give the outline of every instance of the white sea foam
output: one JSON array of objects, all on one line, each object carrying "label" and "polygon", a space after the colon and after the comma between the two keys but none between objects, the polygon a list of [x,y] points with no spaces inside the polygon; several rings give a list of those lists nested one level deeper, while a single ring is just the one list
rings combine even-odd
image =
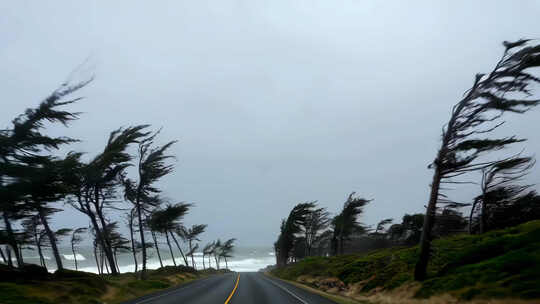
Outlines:
[{"label": "white sea foam", "polygon": [[[68,260],[74,260],[74,258],[73,254],[62,254],[65,259]],[[76,257],[78,261],[82,261],[86,260],[86,259],[82,254],[76,253]]]},{"label": "white sea foam", "polygon": [[[227,259],[227,265],[230,270],[243,272],[246,271],[257,271],[269,265],[275,264],[275,258],[270,248],[257,248],[256,250],[249,248],[240,248],[234,253],[234,257]],[[93,251],[91,247],[79,249],[76,255],[79,270],[90,272],[97,273],[96,261]],[[133,272],[135,268],[132,254],[123,252],[118,254],[118,262],[121,272]],[[61,255],[64,261],[64,267],[71,269],[75,268],[74,258],[70,248],[63,248]],[[147,269],[156,269],[162,266],[155,251],[151,250],[147,262]],[[54,271],[56,266],[51,257],[53,256],[48,248],[44,252],[47,263],[47,267],[49,271]],[[174,265],[170,255],[169,250],[161,250],[163,266],[170,266]],[[39,264],[39,257],[35,251],[26,251],[24,257],[29,260],[29,263]],[[195,252],[193,259],[197,269],[203,269],[203,259],[202,252]],[[216,268],[215,260],[213,256],[205,256],[204,263],[205,268],[211,267]],[[175,256],[176,265],[184,265],[185,261],[178,252],[174,252]],[[140,254],[137,254],[139,271],[142,266]],[[225,260],[221,258],[220,265],[221,269],[226,267]],[[187,257],[188,263],[191,267],[192,260],[191,257]],[[11,259],[15,260],[13,254]]]},{"label": "white sea foam", "polygon": [[[26,259],[35,259],[39,260],[40,258],[40,256],[38,255],[34,256],[23,256],[25,260]],[[43,254],[43,258],[46,260],[51,260],[51,257],[44,255]],[[16,258],[14,257],[12,257],[12,260],[16,260]]]},{"label": "white sea foam", "polygon": [[[250,258],[237,260],[233,259],[228,261],[228,266],[230,270],[241,272],[253,272],[275,263],[275,259],[271,256],[266,258]],[[147,262],[147,269],[157,269],[161,266],[158,260],[152,259]],[[120,272],[132,272],[136,269],[134,264],[129,264],[127,265],[120,265]],[[194,258],[197,269],[202,269],[203,267],[202,256],[200,257],[195,256]],[[211,258],[210,266],[206,257],[205,259],[205,267],[210,267],[216,268],[215,261],[213,257]],[[97,267],[84,267],[79,270],[90,272],[97,273]],[[184,261],[181,256],[179,256],[175,257],[176,265],[184,265]],[[164,266],[173,266],[173,259],[163,259]],[[224,260],[220,260],[220,268],[225,268],[226,264]],[[191,266],[191,259],[189,256],[188,261]],[[141,268],[141,264],[139,260],[139,271]]]}]

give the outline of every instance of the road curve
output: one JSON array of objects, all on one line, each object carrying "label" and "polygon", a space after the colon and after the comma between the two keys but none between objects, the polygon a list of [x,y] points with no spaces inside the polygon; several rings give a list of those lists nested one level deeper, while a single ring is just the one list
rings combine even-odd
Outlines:
[{"label": "road curve", "polygon": [[188,283],[177,288],[164,291],[126,302],[124,304],[196,304],[250,304],[254,303],[261,304],[268,304],[272,303],[281,304],[335,304],[335,303],[321,296],[295,286],[284,281],[269,277],[260,273],[233,273],[222,275],[214,276],[204,279]]}]

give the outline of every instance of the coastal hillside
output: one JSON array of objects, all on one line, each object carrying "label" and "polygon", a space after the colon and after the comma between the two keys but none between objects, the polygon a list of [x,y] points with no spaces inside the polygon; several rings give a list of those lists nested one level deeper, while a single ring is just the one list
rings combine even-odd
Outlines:
[{"label": "coastal hillside", "polygon": [[459,235],[439,239],[434,241],[432,257],[428,266],[428,279],[421,283],[415,282],[413,278],[414,267],[420,250],[417,246],[408,248],[400,247],[373,251],[366,254],[361,254],[327,257],[310,257],[293,264],[272,270],[271,274],[280,278],[297,282],[329,293],[341,295],[371,303],[394,303],[398,297],[400,302],[423,302],[427,299],[436,302],[437,297],[446,303],[459,303],[470,300],[501,299],[500,303],[521,302],[537,302],[540,297],[540,219],[511,228],[493,231],[480,235]]}]

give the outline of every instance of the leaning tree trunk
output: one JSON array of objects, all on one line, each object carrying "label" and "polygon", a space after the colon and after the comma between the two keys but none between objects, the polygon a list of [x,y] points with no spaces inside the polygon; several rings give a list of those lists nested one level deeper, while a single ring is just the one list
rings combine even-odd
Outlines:
[{"label": "leaning tree trunk", "polygon": [[101,271],[98,259],[97,251],[97,247],[95,245],[94,248],[94,254],[97,270],[98,270],[98,274],[101,274]]},{"label": "leaning tree trunk", "polygon": [[103,275],[104,273],[104,262],[103,253],[103,249],[100,249],[99,252],[99,256],[100,270]]},{"label": "leaning tree trunk", "polygon": [[136,249],[134,237],[133,226],[133,215],[131,212],[129,220],[129,225],[131,244],[132,250],[135,268],[134,270],[135,274],[138,270],[138,263],[136,255]]},{"label": "leaning tree trunk", "polygon": [[44,266],[44,260],[40,244],[40,240],[37,233],[35,229],[36,228],[34,225],[34,234],[33,232],[35,246],[37,247],[38,251],[38,255],[40,259],[40,266]]},{"label": "leaning tree trunk", "polygon": [[36,206],[41,223],[42,223],[49,240],[57,266],[58,271],[59,270],[63,270],[63,266],[62,262],[57,245],[55,235],[50,228],[44,211],[42,207],[38,204]]},{"label": "leaning tree trunk", "polygon": [[[9,244],[12,248],[14,252],[18,267],[21,267],[24,263],[23,258],[19,251],[19,247],[18,245],[9,219],[5,212],[3,212],[3,216],[5,227],[7,233],[8,241]],[[9,263],[8,265],[13,266],[13,264],[10,257],[8,264]]]},{"label": "leaning tree trunk", "polygon": [[[108,229],[107,230],[106,226],[102,226],[103,228],[102,232],[103,238],[103,242],[105,246],[105,247],[101,249],[103,250],[107,263],[111,269],[111,274],[115,275],[119,274],[115,266],[114,268],[114,257],[111,243],[110,241]],[[102,225],[106,225],[106,222],[103,216],[98,214]]]},{"label": "leaning tree trunk", "polygon": [[436,165],[431,186],[431,191],[426,213],[424,220],[420,243],[420,253],[418,261],[416,265],[414,274],[415,280],[423,281],[426,277],[427,267],[431,250],[431,233],[435,220],[436,206],[438,198],[441,179],[441,170],[438,165]]},{"label": "leaning tree trunk", "polygon": [[11,254],[11,250],[9,246],[6,246],[6,252],[7,256],[8,264],[9,267],[13,267],[13,263]]},{"label": "leaning tree trunk", "polygon": [[41,241],[36,235],[35,238],[36,246],[38,250],[38,254],[40,258],[40,262],[41,266],[45,267],[46,270],[47,268],[46,263],[44,258],[41,246]]},{"label": "leaning tree trunk", "polygon": [[165,234],[166,235],[166,239],[168,246],[169,247],[171,256],[173,261],[174,266],[177,266],[173,252],[173,251],[170,241],[168,233],[168,231],[166,231]]},{"label": "leaning tree trunk", "polygon": [[7,264],[8,264],[7,261],[7,260],[1,247],[0,248],[0,256],[1,256],[4,263]]},{"label": "leaning tree trunk", "polygon": [[[95,198],[93,203],[95,208],[96,213],[101,223],[102,231],[100,238],[102,242],[102,251],[104,252],[107,259],[113,275],[117,275],[118,273],[115,266],[114,258],[112,250],[112,246],[109,237],[109,233],[107,229],[107,224],[101,208],[99,204],[100,200],[100,194],[97,188],[94,193]],[[96,233],[98,233],[99,227],[96,220],[95,224],[96,228]],[[89,217],[92,219],[92,216]],[[95,221],[95,217],[93,220]]]},{"label": "leaning tree trunk", "polygon": [[146,275],[146,244],[145,240],[143,223],[142,218],[142,212],[140,203],[137,203],[137,212],[139,229],[141,242],[142,250],[142,263],[141,278],[145,279]]},{"label": "leaning tree trunk", "polygon": [[454,110],[447,126],[446,131],[443,131],[443,137],[439,151],[437,152],[437,156],[433,163],[435,168],[431,185],[431,190],[429,200],[423,225],[420,243],[420,251],[419,260],[415,266],[414,279],[422,282],[426,277],[427,267],[431,251],[431,247],[432,229],[434,225],[441,181],[443,174],[440,163],[447,156],[448,150],[448,143],[452,140],[452,136],[455,136],[455,125],[458,118],[467,103],[462,101],[471,97],[475,88],[476,88],[480,79],[478,74],[474,85],[467,95],[458,105]]},{"label": "leaning tree trunk", "polygon": [[104,272],[105,274],[104,269],[104,258],[103,249],[100,249],[99,251],[99,255],[100,267],[102,275]]},{"label": "leaning tree trunk", "polygon": [[74,262],[76,270],[78,270],[77,256],[76,255],[75,248],[73,243],[72,241],[71,246],[74,259]]},{"label": "leaning tree trunk", "polygon": [[191,255],[192,265],[195,270],[196,268],[196,267],[194,259],[194,253],[192,247],[192,240],[189,240],[189,246]]},{"label": "leaning tree trunk", "polygon": [[469,229],[469,234],[473,234],[473,230],[472,226],[473,220],[474,211],[478,202],[476,199],[473,202],[470,212],[469,217],[469,224],[468,231]]},{"label": "leaning tree trunk", "polygon": [[117,249],[118,248],[114,248],[113,255],[114,253],[115,265],[116,269],[120,272],[118,264]]},{"label": "leaning tree trunk", "polygon": [[224,258],[226,265],[226,269],[228,269],[228,266],[227,257],[224,257]]},{"label": "leaning tree trunk", "polygon": [[107,245],[104,239],[104,233],[102,232],[97,220],[93,214],[92,213],[89,217],[94,228],[96,234],[96,238],[97,238],[100,244],[100,251],[105,251],[105,249]]},{"label": "leaning tree trunk", "polygon": [[[106,259],[105,260],[105,255],[104,255],[102,250],[102,255],[101,257],[102,263],[104,266],[107,273],[108,274],[110,274],[108,263]],[[113,268],[112,266],[111,268]]]},{"label": "leaning tree trunk", "polygon": [[[106,224],[103,215],[96,209],[96,213],[95,215],[90,209],[88,205],[87,207],[88,213],[86,213],[89,217],[94,228],[96,235],[97,239],[99,240],[101,249],[105,254],[108,260],[114,262],[114,258],[110,249],[111,248],[106,228]],[[97,214],[99,218],[102,225],[104,225],[102,230],[98,223],[98,220],[96,219],[96,215]],[[113,276],[119,274],[113,266],[112,272]],[[99,207],[95,203],[96,208]]]},{"label": "leaning tree trunk", "polygon": [[109,237],[109,233],[107,229],[107,225],[104,217],[102,213],[101,212],[97,212],[99,218],[102,226],[102,230],[103,242],[105,246],[102,249],[104,253],[109,265],[111,268],[111,273],[114,275],[118,274],[118,273],[114,266],[114,258],[112,250],[112,246]]},{"label": "leaning tree trunk", "polygon": [[163,267],[163,264],[157,240],[157,237],[155,231],[151,230],[151,234],[153,239],[156,250],[160,264],[161,267]]},{"label": "leaning tree trunk", "polygon": [[170,231],[171,236],[173,239],[177,247],[178,248],[183,259],[184,260],[185,266],[189,266],[189,264],[187,258],[184,254],[177,240],[172,232]]},{"label": "leaning tree trunk", "polygon": [[206,269],[205,264],[205,255],[203,252],[202,258],[203,266],[203,270],[205,270]]},{"label": "leaning tree trunk", "polygon": [[480,214],[479,233],[482,234],[486,231],[486,216],[487,218],[486,209],[486,201],[485,199],[486,195],[485,190],[483,190],[482,197],[482,199],[480,207],[481,209]]},{"label": "leaning tree trunk", "polygon": [[22,247],[24,246],[19,246],[19,254],[22,258],[23,254],[23,251],[22,253],[23,248]]}]

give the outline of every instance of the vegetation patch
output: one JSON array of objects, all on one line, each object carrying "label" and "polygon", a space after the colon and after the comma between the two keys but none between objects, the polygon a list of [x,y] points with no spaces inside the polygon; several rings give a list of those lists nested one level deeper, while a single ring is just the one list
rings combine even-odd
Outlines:
[{"label": "vegetation patch", "polygon": [[[428,268],[428,279],[421,284],[413,295],[418,298],[429,298],[437,295],[448,294],[463,300],[496,298],[540,299],[540,221],[532,221],[516,227],[489,232],[481,235],[459,235],[434,241],[433,253]],[[384,290],[389,291],[413,282],[413,270],[418,257],[418,247],[377,250],[366,254],[325,257],[311,257],[285,267],[274,269],[271,274],[287,280],[302,281],[302,276],[314,278],[307,284],[322,289],[328,289],[332,286],[324,286],[326,278],[336,278],[345,284],[349,290],[353,284],[360,293],[369,294]]]},{"label": "vegetation patch", "polygon": [[[111,304],[120,303],[150,293],[182,284],[192,280],[224,272],[208,270],[197,272],[192,267],[166,267],[154,270],[148,270],[148,279],[140,280],[137,273],[126,273],[115,276],[109,275],[100,275],[85,272],[69,270],[58,271],[44,279],[20,279],[28,275],[17,270],[20,277],[16,282],[0,282],[0,304],[51,304],[55,303],[72,304],[93,304],[106,303]],[[0,270],[0,278],[5,272],[12,274],[13,270],[6,267]],[[27,271],[37,271],[33,269]]]}]

